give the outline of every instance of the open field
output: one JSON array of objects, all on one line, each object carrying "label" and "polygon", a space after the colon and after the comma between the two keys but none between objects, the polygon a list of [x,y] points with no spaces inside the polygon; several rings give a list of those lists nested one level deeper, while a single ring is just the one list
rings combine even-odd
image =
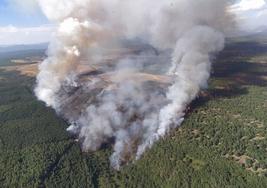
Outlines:
[{"label": "open field", "polygon": [[[108,156],[110,156],[112,146],[108,145],[101,150],[93,153],[82,153],[78,143],[71,136],[66,133],[67,123],[56,115],[54,111],[47,107],[41,102],[37,101],[33,93],[37,63],[26,64],[21,61],[10,62],[10,59],[24,59],[28,57],[43,57],[45,53],[40,51],[34,52],[20,53],[6,55],[0,58],[0,187],[134,187],[249,187],[267,187],[267,50],[267,41],[253,39],[229,41],[225,49],[215,62],[209,89],[193,102],[187,115],[185,122],[169,136],[155,144],[153,148],[145,153],[142,159],[126,166],[119,173],[110,168]],[[142,75],[147,79],[153,79],[147,75]]]}]

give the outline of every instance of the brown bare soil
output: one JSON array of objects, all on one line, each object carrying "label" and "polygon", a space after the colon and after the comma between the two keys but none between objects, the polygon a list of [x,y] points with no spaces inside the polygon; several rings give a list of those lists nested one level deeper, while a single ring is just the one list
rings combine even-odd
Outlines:
[{"label": "brown bare soil", "polygon": [[10,66],[1,67],[0,69],[2,69],[6,71],[15,71],[21,74],[22,75],[33,77],[35,77],[38,73],[38,64],[40,63],[17,63],[17,64]]}]

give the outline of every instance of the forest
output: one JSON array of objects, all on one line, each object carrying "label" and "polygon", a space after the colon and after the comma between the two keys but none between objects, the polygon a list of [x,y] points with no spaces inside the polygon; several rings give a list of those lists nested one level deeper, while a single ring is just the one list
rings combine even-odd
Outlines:
[{"label": "forest", "polygon": [[35,78],[21,75],[17,72],[4,70],[5,65],[11,65],[10,58],[21,58],[44,54],[41,50],[19,52],[6,55],[0,54],[0,187],[115,187],[135,188],[140,187],[206,187],[267,187],[267,78],[267,43],[259,42],[255,39],[247,40],[241,38],[237,40],[229,40],[224,51],[220,53],[214,63],[210,85],[206,91],[202,91],[199,96],[191,105],[184,123],[171,134],[154,145],[151,150],[148,150],[140,160],[126,165],[118,172],[110,168],[109,161],[112,145],[108,145],[97,152],[83,153],[75,139],[66,133],[67,123],[43,103],[36,100],[33,91],[35,84]]}]

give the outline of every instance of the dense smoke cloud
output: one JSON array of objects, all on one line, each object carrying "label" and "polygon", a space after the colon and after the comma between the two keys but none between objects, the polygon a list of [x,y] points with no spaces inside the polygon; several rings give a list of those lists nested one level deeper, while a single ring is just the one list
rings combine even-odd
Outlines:
[{"label": "dense smoke cloud", "polygon": [[231,16],[227,13],[228,1],[224,0],[166,0],[162,1],[144,0],[75,0],[71,1],[63,0],[39,0],[40,5],[48,18],[59,23],[56,36],[50,45],[48,57],[40,66],[40,72],[37,78],[37,86],[35,90],[37,97],[53,108],[72,124],[67,130],[78,135],[83,151],[94,151],[100,148],[102,144],[114,141],[114,152],[110,158],[112,167],[119,169],[121,165],[133,159],[139,159],[147,148],[151,147],[153,143],[168,133],[183,122],[184,112],[187,106],[198,94],[201,89],[207,87],[207,81],[210,75],[212,56],[224,48],[224,32],[231,22]]}]

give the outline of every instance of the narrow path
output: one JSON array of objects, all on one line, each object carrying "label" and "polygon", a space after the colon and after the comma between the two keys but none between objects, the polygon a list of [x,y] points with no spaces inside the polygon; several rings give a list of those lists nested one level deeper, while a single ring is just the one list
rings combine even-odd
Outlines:
[{"label": "narrow path", "polygon": [[46,168],[43,173],[40,177],[40,182],[39,187],[41,188],[46,186],[44,184],[46,179],[48,179],[57,168],[59,163],[64,155],[66,155],[70,150],[75,143],[76,142],[73,142],[69,144],[64,150],[55,160],[55,161]]},{"label": "narrow path", "polygon": [[0,149],[4,149],[5,145],[5,144],[2,138],[0,136]]}]

